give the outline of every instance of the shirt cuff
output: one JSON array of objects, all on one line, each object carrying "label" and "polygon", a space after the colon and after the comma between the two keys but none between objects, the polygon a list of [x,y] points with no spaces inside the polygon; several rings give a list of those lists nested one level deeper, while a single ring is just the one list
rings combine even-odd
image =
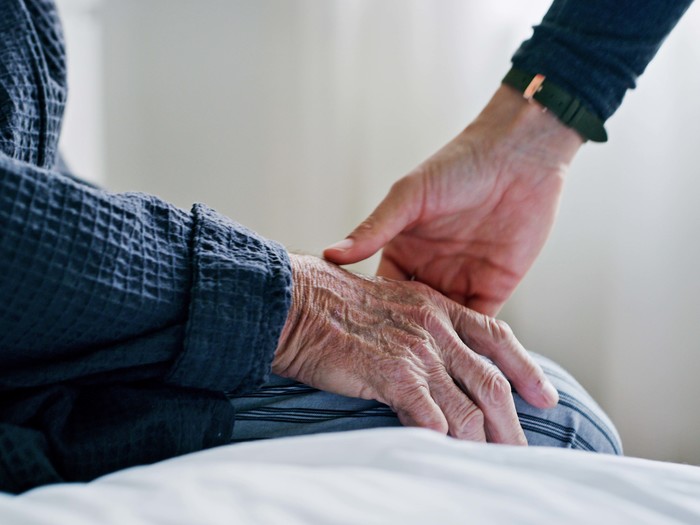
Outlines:
[{"label": "shirt cuff", "polygon": [[291,302],[291,265],[285,249],[278,243],[264,239],[253,232],[201,204],[195,204],[192,209],[194,224],[192,247],[193,277],[184,348],[167,377],[167,382],[188,387],[239,394],[254,389],[266,379]]}]

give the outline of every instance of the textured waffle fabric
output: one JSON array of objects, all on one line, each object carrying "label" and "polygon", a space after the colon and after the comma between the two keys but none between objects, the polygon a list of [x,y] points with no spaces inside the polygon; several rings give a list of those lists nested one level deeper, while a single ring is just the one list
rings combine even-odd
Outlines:
[{"label": "textured waffle fabric", "polygon": [[543,74],[553,83],[583,102],[586,107],[603,120],[608,119],[619,107],[627,90],[635,87],[636,81],[656,54],[662,43],[691,4],[693,0],[554,0],[542,22],[535,27],[532,38],[523,43],[513,57],[513,65],[524,72]]},{"label": "textured waffle fabric", "polygon": [[104,473],[229,442],[234,421],[233,409],[222,392],[247,392],[265,379],[290,302],[291,272],[286,251],[277,244],[264,239],[200,204],[185,212],[147,194],[110,194],[55,171],[58,138],[66,95],[64,46],[55,7],[49,0],[0,0],[0,490],[20,492],[45,483],[91,479]]}]

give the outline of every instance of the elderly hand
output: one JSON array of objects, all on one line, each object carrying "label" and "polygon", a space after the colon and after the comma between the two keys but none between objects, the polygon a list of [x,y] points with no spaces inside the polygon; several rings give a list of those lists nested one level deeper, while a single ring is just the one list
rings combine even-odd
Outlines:
[{"label": "elderly hand", "polygon": [[566,167],[582,144],[582,138],[536,104],[528,104],[519,92],[502,85],[479,117],[457,137],[411,173],[398,181],[372,214],[343,241],[325,250],[326,259],[339,264],[353,263],[373,255],[379,248],[384,248],[377,274],[394,279],[414,279],[427,284],[459,303],[489,315],[496,315],[538,255],[554,222]]},{"label": "elderly hand", "polygon": [[[423,284],[356,275],[315,257],[291,255],[294,285],[292,304],[272,365],[273,372],[334,393],[379,401],[392,407],[404,425],[425,427],[463,439],[525,445],[526,441],[516,413],[508,377],[523,398],[535,406],[545,408],[557,404],[557,392],[504,323],[460,306]],[[498,368],[479,356],[488,357]]]}]

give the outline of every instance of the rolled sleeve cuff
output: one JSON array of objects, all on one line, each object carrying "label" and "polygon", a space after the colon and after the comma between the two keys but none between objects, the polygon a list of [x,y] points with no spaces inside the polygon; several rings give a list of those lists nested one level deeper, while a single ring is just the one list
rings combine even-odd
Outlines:
[{"label": "rolled sleeve cuff", "polygon": [[194,228],[192,248],[193,276],[189,312],[183,351],[176,361],[167,378],[167,382],[188,387],[239,394],[253,389],[262,383],[268,375],[278,340],[286,319],[291,300],[291,266],[285,249],[278,243],[264,239],[251,231],[201,204],[195,204],[192,209]]}]

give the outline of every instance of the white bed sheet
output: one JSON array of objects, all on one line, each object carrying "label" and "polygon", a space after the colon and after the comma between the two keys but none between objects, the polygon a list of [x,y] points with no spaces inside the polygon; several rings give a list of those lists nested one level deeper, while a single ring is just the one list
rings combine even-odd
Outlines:
[{"label": "white bed sheet", "polygon": [[87,484],[64,484],[40,488],[18,497],[0,496],[0,522],[4,525],[26,524],[115,525],[194,524],[199,525],[294,524],[487,524],[541,523],[652,524],[679,523],[700,524],[700,467],[555,449],[511,447],[460,442],[426,430],[395,428],[328,434],[233,445],[116,473]]}]

